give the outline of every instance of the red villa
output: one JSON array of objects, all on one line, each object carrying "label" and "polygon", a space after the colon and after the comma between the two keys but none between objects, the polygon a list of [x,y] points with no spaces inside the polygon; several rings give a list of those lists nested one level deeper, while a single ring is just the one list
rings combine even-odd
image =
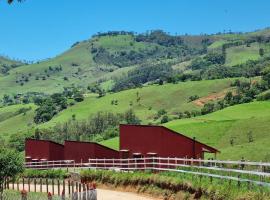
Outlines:
[{"label": "red villa", "polygon": [[204,158],[204,152],[213,153],[217,154],[218,150],[205,144],[199,142],[195,140],[162,126],[138,125],[120,125],[120,154],[121,158],[134,157],[151,157],[156,156],[160,157],[197,158]]}]

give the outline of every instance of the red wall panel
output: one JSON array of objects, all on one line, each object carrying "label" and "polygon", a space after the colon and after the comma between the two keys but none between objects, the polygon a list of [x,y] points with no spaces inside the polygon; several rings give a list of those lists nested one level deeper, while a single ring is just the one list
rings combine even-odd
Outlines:
[{"label": "red wall panel", "polygon": [[[160,126],[152,126],[130,125],[120,125],[120,150],[125,149],[130,151],[131,157],[133,153],[140,153],[145,156],[147,156],[147,153],[157,153],[158,156],[163,157],[186,157],[190,158],[194,157],[201,158],[203,154],[202,147],[209,149],[207,145],[202,144],[192,139]],[[211,151],[215,150],[210,147]]]},{"label": "red wall panel", "polygon": [[65,159],[68,160],[75,160],[75,162],[88,162],[88,159],[91,158],[117,158],[120,156],[119,155],[118,151],[113,150],[104,146],[95,143],[87,142],[67,141],[65,141]]},{"label": "red wall panel", "polygon": [[53,160],[63,160],[64,158],[64,149],[63,145],[59,144],[49,141],[45,140],[41,140],[27,139],[25,143],[25,155],[26,157],[30,157],[32,160],[35,159],[42,160],[40,159]]}]

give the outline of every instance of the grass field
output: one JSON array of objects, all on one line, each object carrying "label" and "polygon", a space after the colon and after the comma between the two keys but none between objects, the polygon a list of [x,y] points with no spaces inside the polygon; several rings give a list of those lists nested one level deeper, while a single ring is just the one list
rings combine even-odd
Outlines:
[{"label": "grass field", "polygon": [[226,63],[224,63],[228,66],[233,66],[247,62],[249,60],[258,60],[260,57],[259,53],[259,49],[262,48],[264,49],[266,55],[269,55],[270,46],[268,45],[261,45],[257,43],[252,43],[249,48],[245,45],[243,45],[235,47],[228,48],[226,51],[227,54],[226,59]]},{"label": "grass field", "polygon": [[[270,156],[269,152],[270,148],[270,137],[269,133],[270,129],[269,125],[270,119],[270,102],[254,102],[252,103],[239,105],[227,108],[223,110],[207,115],[194,118],[193,119],[177,120],[167,123],[165,126],[191,137],[195,137],[200,141],[204,142],[217,148],[222,152],[218,157],[222,159],[239,159],[243,156],[247,159],[260,161],[261,160],[270,160]],[[248,132],[251,131],[254,142],[249,142]],[[229,144],[231,139],[233,139],[233,145]]]},{"label": "grass field", "polygon": [[[34,125],[33,123],[33,119],[35,112],[36,106],[33,104],[29,104],[25,105],[15,105],[2,108],[0,108],[0,137],[2,137],[6,138],[12,134],[18,133],[16,134],[24,133]],[[32,108],[24,113],[18,113],[18,111],[23,108]]]},{"label": "grass field", "polygon": [[[246,159],[260,161],[270,161],[270,137],[269,133],[270,129],[269,125],[270,119],[270,102],[254,102],[251,103],[233,106],[207,115],[188,119],[175,120],[165,124],[165,126],[190,137],[194,137],[198,140],[214,147],[218,148],[221,152],[218,156],[219,159],[226,159],[239,160],[242,156]],[[119,138],[114,138],[107,141],[101,143],[115,149],[118,149]],[[250,131],[252,132],[253,142],[249,142],[248,133]],[[229,143],[231,139],[235,140],[233,146]]]},{"label": "grass field", "polygon": [[[100,111],[107,111],[115,113],[122,113],[132,108],[144,124],[152,121],[154,117],[160,109],[165,109],[172,117],[177,111],[196,110],[202,108],[189,101],[189,97],[193,95],[198,95],[201,97],[222,91],[230,87],[231,79],[224,79],[222,80],[194,81],[186,82],[177,84],[153,85],[140,88],[123,91],[117,93],[109,94],[101,98],[94,96],[87,97],[83,102],[79,103],[72,107],[59,113],[58,115],[49,122],[41,126],[44,127],[52,126],[58,122],[63,122],[69,120],[74,113],[78,120],[87,118],[91,115]],[[118,105],[112,105],[111,100],[118,100]],[[137,92],[141,100],[137,103]]]}]

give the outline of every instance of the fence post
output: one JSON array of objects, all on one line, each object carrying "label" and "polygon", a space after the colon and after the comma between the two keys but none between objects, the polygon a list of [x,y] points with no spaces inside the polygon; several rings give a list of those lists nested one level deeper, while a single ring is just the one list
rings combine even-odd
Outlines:
[{"label": "fence post", "polygon": [[19,192],[19,179],[17,179],[17,189]]},{"label": "fence post", "polygon": [[78,191],[78,183],[77,181],[75,185],[76,187],[76,191]]},{"label": "fence post", "polygon": [[23,187],[23,191],[25,188],[24,189],[25,181],[23,177],[22,179]]},{"label": "fence post", "polygon": [[60,182],[58,178],[57,181],[57,188],[58,192],[57,190],[59,196],[60,194]]},{"label": "fence post", "polygon": [[63,189],[62,194],[64,190],[64,193],[66,191],[65,188],[66,183],[65,185],[65,179],[63,179]]},{"label": "fence post", "polygon": [[34,192],[36,192],[36,178],[34,178]]},{"label": "fence post", "polygon": [[15,188],[14,183],[15,185],[15,179],[13,179],[12,182],[12,187],[13,191]]},{"label": "fence post", "polygon": [[52,194],[54,195],[55,194],[54,191],[54,179],[52,179]]},{"label": "fence post", "polygon": [[71,194],[70,191],[70,180],[68,180],[68,190],[69,196]]},{"label": "fence post", "polygon": [[242,186],[241,185],[240,180],[240,175],[238,175],[238,187]]},{"label": "fence post", "polygon": [[72,180],[72,193],[74,193],[74,182]]},{"label": "fence post", "polygon": [[48,193],[49,192],[48,187],[48,179],[46,177],[46,192]]},{"label": "fence post", "polygon": [[9,178],[7,178],[7,189],[9,189]]},{"label": "fence post", "polygon": [[40,178],[40,192],[42,192],[42,185],[43,183],[42,178]]},{"label": "fence post", "polygon": [[31,189],[30,182],[30,178],[28,178],[28,191],[29,193]]}]

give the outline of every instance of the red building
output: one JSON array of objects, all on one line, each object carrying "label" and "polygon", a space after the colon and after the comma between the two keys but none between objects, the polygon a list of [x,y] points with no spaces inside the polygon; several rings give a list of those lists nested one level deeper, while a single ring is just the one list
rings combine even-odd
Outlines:
[{"label": "red building", "polygon": [[97,158],[101,159],[106,158],[119,158],[119,152],[117,151],[104,146],[97,143],[89,142],[68,141],[67,141],[65,141],[65,160],[75,160],[75,162],[88,162],[89,158],[93,159]]},{"label": "red building", "polygon": [[135,157],[148,157],[157,156],[161,157],[198,158],[204,158],[204,152],[213,153],[217,154],[218,150],[214,148],[183,135],[162,126],[135,125],[120,125],[120,158]]},{"label": "red building", "polygon": [[41,140],[27,139],[25,143],[25,150],[26,160],[29,161],[36,161],[45,160],[49,161],[56,160],[64,160],[64,146],[60,144],[51,141],[45,140]]}]

